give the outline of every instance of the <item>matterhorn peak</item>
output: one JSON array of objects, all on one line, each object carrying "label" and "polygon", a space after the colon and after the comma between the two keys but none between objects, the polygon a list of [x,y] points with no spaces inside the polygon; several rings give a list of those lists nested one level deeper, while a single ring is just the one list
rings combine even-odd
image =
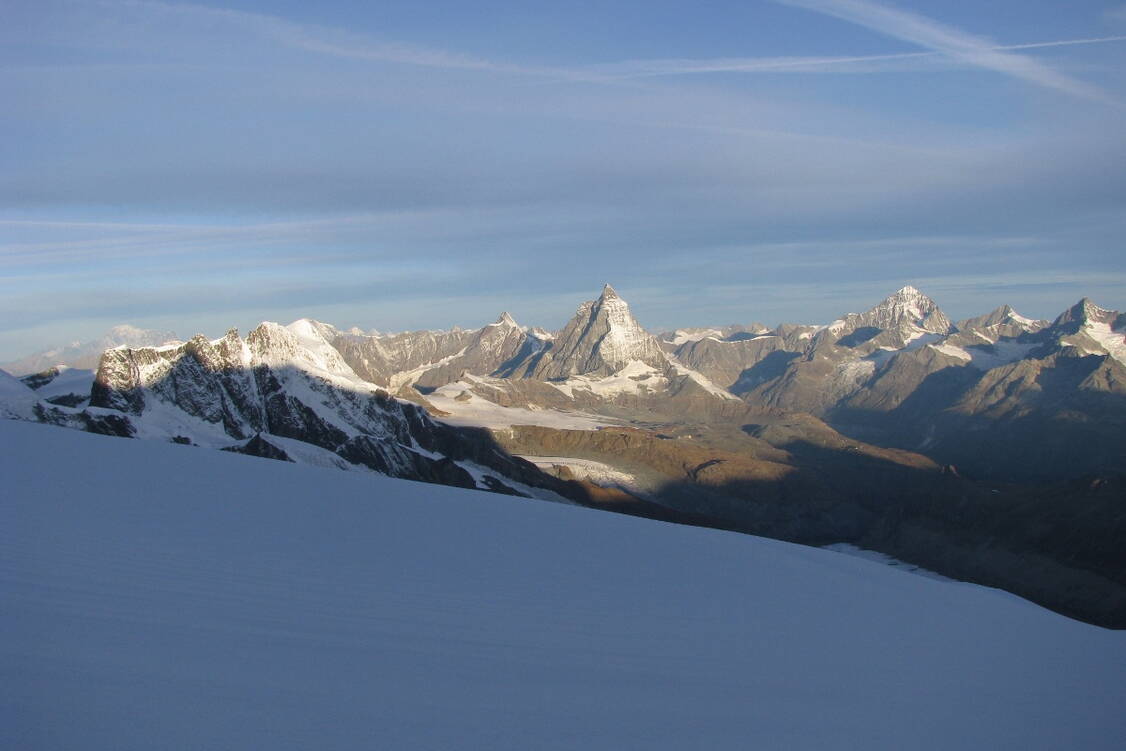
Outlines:
[{"label": "matterhorn peak", "polygon": [[504,311],[492,325],[499,326],[503,326],[517,328],[520,326],[508,311]]},{"label": "matterhorn peak", "polygon": [[598,300],[583,303],[567,326],[560,332],[547,356],[541,360],[531,375],[547,379],[562,378],[582,374],[611,375],[632,362],[638,361],[657,368],[667,367],[668,361],[656,340],[634,319],[627,304],[610,285],[606,283]]}]

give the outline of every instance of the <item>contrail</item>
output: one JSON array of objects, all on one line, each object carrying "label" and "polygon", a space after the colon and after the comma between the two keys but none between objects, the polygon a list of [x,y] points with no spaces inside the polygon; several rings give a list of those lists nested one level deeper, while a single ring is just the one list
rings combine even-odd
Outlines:
[{"label": "contrail", "polygon": [[986,39],[918,14],[867,0],[774,0],[781,4],[807,9],[861,26],[902,41],[909,42],[975,66],[1009,75],[1045,87],[1065,92],[1073,96],[1121,105],[1118,101],[1099,88],[1064,74],[1032,58],[1014,53]]}]

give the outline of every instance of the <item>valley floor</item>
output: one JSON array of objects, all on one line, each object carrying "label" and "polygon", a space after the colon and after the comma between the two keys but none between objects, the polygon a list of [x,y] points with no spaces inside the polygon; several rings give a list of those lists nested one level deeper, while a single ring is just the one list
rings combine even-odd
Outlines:
[{"label": "valley floor", "polygon": [[145,441],[131,441],[0,419],[0,747],[13,749],[700,748],[1120,749],[1126,747],[1126,634],[1078,623],[992,589],[910,575],[882,563],[738,534],[672,525],[573,507]]}]

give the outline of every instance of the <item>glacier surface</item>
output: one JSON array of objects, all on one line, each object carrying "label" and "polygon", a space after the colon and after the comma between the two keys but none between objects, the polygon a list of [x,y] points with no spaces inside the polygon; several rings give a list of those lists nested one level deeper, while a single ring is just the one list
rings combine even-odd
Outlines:
[{"label": "glacier surface", "polygon": [[910,575],[873,561],[731,533],[679,526],[554,504],[151,442],[125,440],[0,419],[0,670],[0,747],[16,749],[382,748],[597,749],[647,748],[1114,749],[1126,748],[1126,715],[1120,706],[1126,671],[1126,634],[1078,623],[997,591]]}]

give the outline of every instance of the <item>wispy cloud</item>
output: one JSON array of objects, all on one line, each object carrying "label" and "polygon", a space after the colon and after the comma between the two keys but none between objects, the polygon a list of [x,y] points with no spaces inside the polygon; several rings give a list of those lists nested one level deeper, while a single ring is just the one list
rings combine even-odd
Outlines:
[{"label": "wispy cloud", "polygon": [[337,28],[293,22],[271,15],[185,3],[165,2],[161,0],[100,0],[100,4],[110,7],[139,9],[228,24],[269,39],[289,48],[345,59],[454,70],[475,71],[499,74],[573,80],[594,81],[598,77],[579,69],[527,65],[463,54],[458,52],[388,40],[383,40]]},{"label": "wispy cloud", "polygon": [[971,65],[1005,74],[1044,87],[1060,91],[1076,97],[1121,105],[1118,101],[1098,87],[1064,74],[1030,57],[999,47],[995,42],[921,15],[866,0],[774,0],[782,4],[807,9],[841,19],[903,41],[918,45]]},{"label": "wispy cloud", "polygon": [[644,59],[589,66],[537,66],[467,55],[447,50],[378,39],[335,28],[295,23],[270,15],[158,0],[102,0],[102,5],[135,8],[226,23],[290,48],[345,59],[589,83],[615,84],[635,78],[718,73],[866,73],[931,69],[953,63],[997,70],[1079,96],[1103,100],[1109,97],[1096,87],[1067,76],[1029,58],[1006,53],[1021,50],[1126,41],[1126,35],[1000,45],[916,15],[863,0],[775,0],[781,3],[823,12],[932,49],[928,52],[849,56],[797,56],[696,59]]},{"label": "wispy cloud", "polygon": [[[799,56],[690,59],[647,59],[626,61],[593,67],[591,71],[612,78],[633,78],[716,73],[854,73],[913,71],[951,65],[968,65],[966,61],[952,58],[944,52],[930,51],[875,55],[843,56]],[[1060,40],[1008,45],[996,45],[988,48],[994,52],[1097,44],[1126,41],[1126,35]]]}]

